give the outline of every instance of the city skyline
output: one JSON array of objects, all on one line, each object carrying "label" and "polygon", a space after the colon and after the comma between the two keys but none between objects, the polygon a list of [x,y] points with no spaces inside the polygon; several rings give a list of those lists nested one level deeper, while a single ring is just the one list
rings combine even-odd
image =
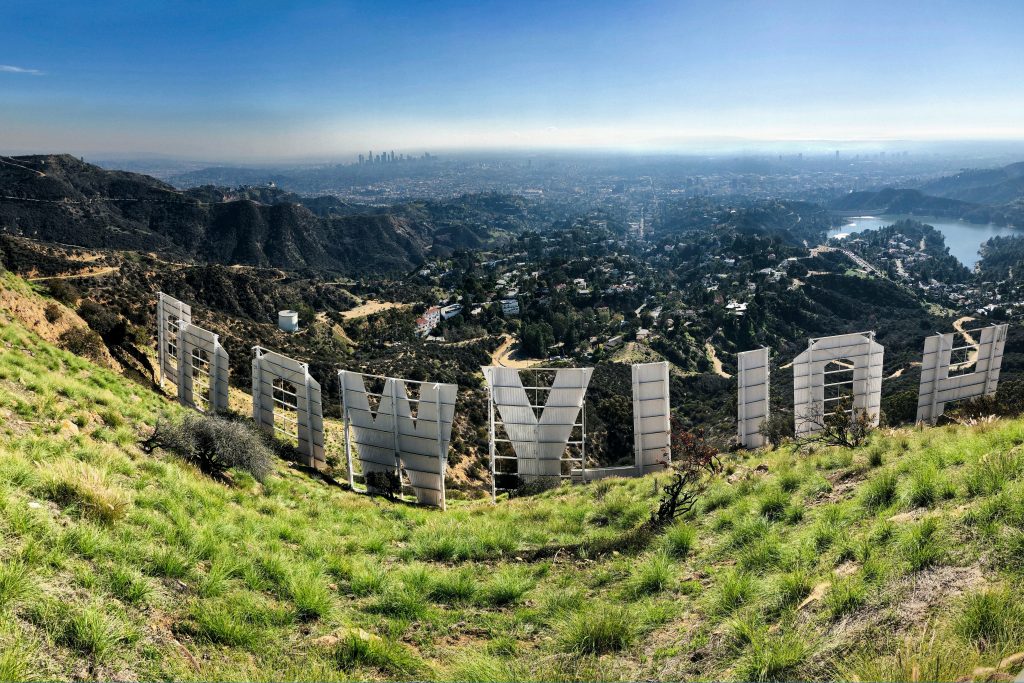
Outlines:
[{"label": "city skyline", "polygon": [[1024,89],[1017,75],[1024,53],[1016,28],[1024,24],[1024,6],[1014,3],[835,3],[646,3],[625,7],[604,3],[435,4],[303,3],[287,7],[247,3],[103,4],[68,3],[51,12],[32,5],[7,10],[0,40],[0,152],[147,153],[237,160],[356,155],[374,147],[382,150],[579,149],[684,151],[750,146],[770,140],[808,149],[817,141],[1024,140]]}]

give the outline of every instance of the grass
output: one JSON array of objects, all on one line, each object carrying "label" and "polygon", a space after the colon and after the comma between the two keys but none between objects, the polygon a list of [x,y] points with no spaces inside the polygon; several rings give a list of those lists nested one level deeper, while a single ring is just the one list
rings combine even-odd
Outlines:
[{"label": "grass", "polygon": [[778,520],[783,517],[789,504],[789,496],[787,492],[781,488],[771,490],[762,496],[758,501],[758,511],[761,516],[770,520]]},{"label": "grass", "polygon": [[627,588],[630,595],[636,597],[658,593],[668,588],[673,580],[674,576],[674,565],[667,553],[659,551],[637,566],[630,578]]},{"label": "grass", "polygon": [[749,573],[733,570],[728,570],[719,579],[717,583],[717,590],[713,593],[708,610],[717,615],[726,615],[730,614],[739,608],[748,604],[754,599],[757,589],[755,580]]},{"label": "grass", "polygon": [[344,637],[334,650],[333,656],[339,667],[345,673],[354,674],[367,669],[374,669],[388,676],[401,679],[410,678],[424,670],[424,664],[401,644],[362,633],[350,633]]},{"label": "grass", "polygon": [[517,604],[533,586],[533,581],[522,569],[506,566],[498,570],[489,581],[482,586],[477,594],[477,603],[493,607]]},{"label": "grass", "polygon": [[194,614],[195,625],[192,630],[197,637],[207,640],[212,643],[234,647],[251,647],[260,641],[260,631],[257,625],[246,615],[233,608],[230,604],[222,603],[205,603],[202,609],[197,609]]},{"label": "grass", "polygon": [[[656,503],[655,476],[565,487],[497,503],[450,498],[446,513],[359,496],[278,463],[263,483],[245,475],[215,482],[173,456],[143,454],[136,445],[161,417],[177,417],[182,409],[151,391],[44,343],[0,311],[0,680],[67,680],[82,674],[82,661],[97,679],[131,675],[140,680],[580,680],[603,679],[690,680],[963,679],[1024,647],[1024,523],[1023,420],[878,433],[861,449],[818,448],[810,456],[790,448],[723,455],[731,476],[717,479],[692,512],[637,548],[609,544],[646,520]],[[929,598],[914,622],[894,620],[925,587]],[[535,555],[534,549],[558,546],[564,550]]]},{"label": "grass", "polygon": [[895,501],[897,496],[898,477],[894,471],[882,471],[869,480],[862,490],[861,501],[866,508],[873,511],[889,506]]},{"label": "grass", "polygon": [[774,609],[781,611],[796,606],[811,593],[813,586],[809,575],[804,569],[797,569],[790,572],[779,575],[775,581],[772,601]]},{"label": "grass", "polygon": [[51,463],[44,468],[39,490],[41,494],[62,505],[74,506],[80,508],[83,514],[110,523],[124,515],[130,503],[126,494],[116,487],[111,485],[107,474],[93,465],[70,458],[62,458]]},{"label": "grass", "polygon": [[445,571],[431,581],[428,591],[428,597],[436,602],[451,604],[467,604],[472,601],[478,589],[477,581],[471,572],[466,569]]},{"label": "grass", "polygon": [[592,607],[575,614],[564,623],[560,630],[559,643],[563,651],[587,654],[601,654],[619,651],[630,645],[637,637],[636,623],[633,615],[620,605],[606,604]]},{"label": "grass", "polygon": [[666,551],[673,557],[677,559],[684,559],[688,557],[694,549],[696,544],[697,536],[696,530],[686,523],[682,521],[678,521],[665,532],[665,543]]},{"label": "grass", "polygon": [[828,614],[832,619],[837,619],[854,611],[863,605],[867,598],[867,587],[859,577],[849,577],[833,583],[825,597],[824,604]]},{"label": "grass", "polygon": [[142,605],[146,603],[152,592],[152,588],[145,577],[138,571],[128,567],[120,566],[113,568],[108,576],[108,588],[114,596],[131,605]]},{"label": "grass", "polygon": [[0,564],[0,611],[8,611],[18,606],[31,593],[34,586],[29,574],[29,570],[24,564],[17,562],[5,562]]},{"label": "grass", "polygon": [[798,633],[788,633],[781,635],[769,634],[758,637],[750,644],[749,653],[739,660],[735,674],[739,680],[756,681],[782,681],[799,679],[798,672],[809,655],[811,648],[804,638]]},{"label": "grass", "polygon": [[1004,586],[979,591],[964,598],[954,619],[954,631],[963,639],[970,644],[986,650],[996,648],[1001,645],[1024,645],[1024,607],[1019,600],[1019,589],[1012,589]]},{"label": "grass", "polygon": [[904,535],[900,542],[900,548],[903,558],[909,565],[911,571],[918,571],[939,563],[943,558],[946,552],[943,540],[939,532],[939,526],[937,520],[933,517],[929,517],[910,527]]}]

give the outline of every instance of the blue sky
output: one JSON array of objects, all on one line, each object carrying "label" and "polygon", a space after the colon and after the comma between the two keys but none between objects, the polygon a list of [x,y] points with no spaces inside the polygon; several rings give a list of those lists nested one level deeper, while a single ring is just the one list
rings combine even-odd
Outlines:
[{"label": "blue sky", "polygon": [[329,156],[371,149],[406,149],[591,147],[677,149],[727,139],[788,140],[1024,138],[1024,2],[680,2],[232,2],[5,2],[0,21],[0,151],[155,152],[211,159]]}]

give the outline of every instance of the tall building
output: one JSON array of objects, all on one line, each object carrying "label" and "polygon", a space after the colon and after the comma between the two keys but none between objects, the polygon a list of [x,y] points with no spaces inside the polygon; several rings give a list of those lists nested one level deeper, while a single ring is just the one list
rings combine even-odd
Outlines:
[{"label": "tall building", "polygon": [[364,163],[364,156],[363,154],[359,154],[358,157],[358,164],[361,165]]}]

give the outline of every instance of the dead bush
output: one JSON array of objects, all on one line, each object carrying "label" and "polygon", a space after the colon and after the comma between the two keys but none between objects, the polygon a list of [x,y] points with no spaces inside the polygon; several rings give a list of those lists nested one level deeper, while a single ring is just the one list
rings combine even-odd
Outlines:
[{"label": "dead bush", "polygon": [[246,422],[196,413],[187,413],[180,421],[162,420],[158,422],[154,431],[140,446],[147,454],[158,448],[166,450],[195,465],[207,475],[222,478],[228,469],[235,468],[248,472],[259,481],[264,481],[272,470],[272,453],[266,444],[262,435]]}]

